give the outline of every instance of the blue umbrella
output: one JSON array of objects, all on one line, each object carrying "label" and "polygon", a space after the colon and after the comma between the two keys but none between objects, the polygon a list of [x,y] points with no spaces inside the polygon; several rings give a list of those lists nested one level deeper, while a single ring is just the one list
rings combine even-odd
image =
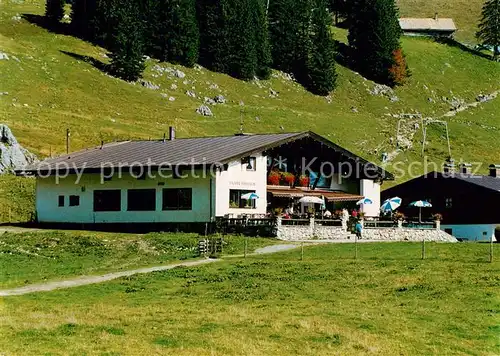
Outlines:
[{"label": "blue umbrella", "polygon": [[364,198],[360,200],[355,204],[358,205],[368,205],[373,204],[373,201],[370,199],[368,198]]},{"label": "blue umbrella", "polygon": [[255,193],[246,193],[241,196],[241,199],[248,200],[254,200],[259,199],[259,196]]},{"label": "blue umbrella", "polygon": [[427,201],[418,200],[420,201],[415,201],[409,204],[410,207],[418,207],[419,209],[419,222],[423,221],[422,220],[421,217],[421,209],[424,208],[428,208],[432,207],[432,204]]},{"label": "blue umbrella", "polygon": [[398,197],[394,197],[384,201],[380,209],[380,210],[384,212],[393,211],[399,207],[400,205],[401,207],[402,199]]}]

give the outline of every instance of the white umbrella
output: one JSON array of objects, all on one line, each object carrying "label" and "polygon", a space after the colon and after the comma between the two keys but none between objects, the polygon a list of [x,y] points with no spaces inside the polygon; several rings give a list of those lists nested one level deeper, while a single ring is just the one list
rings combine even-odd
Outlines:
[{"label": "white umbrella", "polygon": [[358,201],[357,201],[356,205],[368,205],[373,204],[373,201],[371,199],[367,198],[364,198],[362,199]]},{"label": "white umbrella", "polygon": [[241,199],[248,200],[254,200],[259,199],[259,197],[256,193],[250,192],[252,193],[247,193],[242,195],[241,198]]},{"label": "white umbrella", "polygon": [[418,200],[420,201],[415,201],[409,204],[409,206],[414,207],[418,207],[419,209],[419,222],[422,222],[422,218],[421,211],[422,208],[431,208],[432,206],[432,204],[427,201]]},{"label": "white umbrella", "polygon": [[324,200],[318,197],[314,196],[305,196],[299,199],[300,204],[301,203],[305,203],[320,204],[324,204]]},{"label": "white umbrella", "polygon": [[389,211],[393,211],[398,208],[401,204],[402,203],[402,199],[398,197],[393,197],[395,198],[386,199],[388,200],[384,201],[380,209],[385,212]]},{"label": "white umbrella", "polygon": [[323,215],[323,216],[327,217],[331,217],[332,215],[332,213],[328,210],[326,210]]}]

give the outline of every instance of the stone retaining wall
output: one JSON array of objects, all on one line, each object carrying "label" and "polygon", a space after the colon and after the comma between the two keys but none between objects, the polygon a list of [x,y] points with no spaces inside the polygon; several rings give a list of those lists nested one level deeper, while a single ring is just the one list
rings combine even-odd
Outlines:
[{"label": "stone retaining wall", "polygon": [[[423,238],[426,241],[451,242],[457,242],[457,240],[452,236],[437,228],[433,229],[402,228],[400,227],[390,227],[388,228],[368,228],[364,229],[362,239],[368,240],[391,241],[422,241]],[[314,223],[314,219],[311,219],[309,225],[282,225],[281,219],[278,219],[277,234],[278,239],[291,241],[298,240],[341,240],[354,239],[354,235],[346,231],[339,226],[323,226]]]}]

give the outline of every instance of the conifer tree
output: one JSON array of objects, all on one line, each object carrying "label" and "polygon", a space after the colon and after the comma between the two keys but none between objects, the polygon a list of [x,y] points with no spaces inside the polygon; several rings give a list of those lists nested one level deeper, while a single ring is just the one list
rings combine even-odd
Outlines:
[{"label": "conifer tree", "polygon": [[230,41],[232,34],[228,32],[228,20],[225,14],[228,8],[227,0],[197,0],[197,12],[200,35],[200,44],[199,55],[200,63],[206,67],[214,71],[227,73],[229,70],[227,61],[230,49]]},{"label": "conifer tree", "polygon": [[59,23],[62,19],[64,15],[64,10],[65,0],[48,0],[46,1],[45,12],[45,16],[50,23],[54,24]]},{"label": "conifer tree", "polygon": [[482,11],[482,17],[479,26],[479,30],[476,35],[483,45],[493,46],[493,59],[497,61],[500,57],[500,0],[487,0],[484,5]]},{"label": "conifer tree", "polygon": [[196,15],[196,0],[161,0],[159,3],[159,9],[157,18],[158,24],[153,30],[152,42],[154,42],[155,51],[159,59],[191,67],[198,61],[199,47],[199,39],[200,35]]},{"label": "conifer tree", "polygon": [[272,61],[268,27],[267,10],[266,12],[267,1],[261,0],[256,0],[253,7],[255,19],[255,40],[257,60],[256,76],[261,79],[269,79],[271,72],[270,68]]},{"label": "conifer tree", "polygon": [[81,37],[86,39],[93,40],[95,35],[93,20],[96,14],[97,2],[100,0],[73,0],[72,4],[71,13],[71,25],[75,34]]},{"label": "conifer tree", "polygon": [[293,19],[293,12],[294,0],[274,0],[270,2],[268,11],[269,25],[269,32],[271,47],[272,63],[275,68],[288,73],[293,73],[295,46],[295,36],[297,28],[296,23],[297,19]]},{"label": "conifer tree", "polygon": [[255,6],[258,0],[230,0],[226,11],[225,12],[227,27],[227,31],[230,35],[229,42],[230,52],[227,58],[229,67],[226,73],[237,78],[248,80],[253,78],[257,70],[256,31],[255,16],[251,13],[255,10],[251,8]]},{"label": "conifer tree", "polygon": [[112,19],[116,19],[114,32],[110,39],[111,60],[110,67],[110,72],[114,75],[128,81],[135,81],[140,77],[145,67],[144,60],[144,36],[143,21],[141,17],[141,13],[140,0],[120,0],[120,4],[112,9],[113,15]]},{"label": "conifer tree", "polygon": [[312,8],[310,0],[275,0],[270,3],[268,15],[269,17],[269,27],[272,57],[274,67],[288,73],[293,73],[296,78],[299,82],[304,82],[306,75],[306,65],[309,41],[309,28]]},{"label": "conifer tree", "polygon": [[392,73],[395,73],[394,67],[400,67],[404,65],[404,68],[398,68],[398,72],[406,72],[403,77],[407,76],[407,70],[405,61],[397,61],[397,58],[402,55],[400,42],[401,30],[398,19],[398,10],[395,4],[394,0],[354,0],[352,5],[355,11],[350,12],[348,21],[349,29],[348,39],[352,50],[352,59],[358,70],[368,77],[378,82],[390,85],[400,84],[402,81],[396,82]]},{"label": "conifer tree", "polygon": [[331,18],[327,10],[325,0],[315,0],[311,18],[310,39],[310,44],[307,62],[307,88],[315,94],[322,95],[326,95],[334,89],[336,84],[335,53],[335,47],[332,35],[330,31]]}]

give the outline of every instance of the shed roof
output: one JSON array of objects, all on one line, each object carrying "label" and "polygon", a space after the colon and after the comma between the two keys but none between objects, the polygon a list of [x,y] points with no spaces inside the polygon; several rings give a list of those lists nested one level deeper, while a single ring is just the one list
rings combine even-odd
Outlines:
[{"label": "shed roof", "polygon": [[452,18],[400,18],[399,20],[400,26],[403,31],[434,31],[453,32],[458,30]]},{"label": "shed roof", "polygon": [[[214,164],[218,163],[225,164],[240,158],[277,147],[287,143],[306,138],[310,138],[323,143],[334,150],[340,152],[349,159],[357,160],[364,165],[370,163],[355,154],[312,132],[306,131],[293,133],[256,134],[193,138],[178,138],[171,140],[128,141],[111,143],[49,159],[16,172],[17,174],[36,173],[49,171],[54,173],[60,170],[99,171],[103,168],[119,167],[124,168],[137,166],[150,167],[156,167],[168,165],[175,166],[197,166]],[[393,179],[392,175],[381,168],[373,165],[383,179]]]}]

